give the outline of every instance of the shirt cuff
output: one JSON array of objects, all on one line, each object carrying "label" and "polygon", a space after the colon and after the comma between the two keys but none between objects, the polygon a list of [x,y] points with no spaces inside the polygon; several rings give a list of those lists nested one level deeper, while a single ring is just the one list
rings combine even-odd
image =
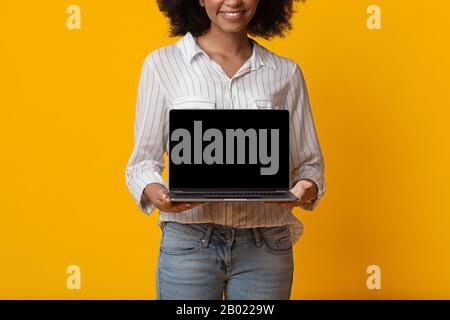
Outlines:
[{"label": "shirt cuff", "polygon": [[129,180],[129,184],[132,185],[133,192],[132,194],[135,201],[138,207],[141,211],[147,215],[150,215],[157,207],[144,195],[144,190],[147,185],[151,183],[157,183],[163,186],[168,190],[168,186],[161,175],[157,172],[148,171],[144,171],[140,172],[139,176],[133,178]]}]

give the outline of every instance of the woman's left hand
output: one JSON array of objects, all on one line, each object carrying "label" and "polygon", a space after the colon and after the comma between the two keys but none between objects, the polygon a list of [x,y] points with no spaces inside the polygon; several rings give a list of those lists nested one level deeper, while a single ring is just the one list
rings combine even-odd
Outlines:
[{"label": "woman's left hand", "polygon": [[295,194],[299,200],[291,202],[264,202],[265,204],[269,204],[276,205],[283,208],[291,208],[299,206],[305,203],[311,203],[316,197],[318,192],[318,188],[316,184],[312,180],[308,179],[304,179],[297,182],[295,186],[290,191]]}]

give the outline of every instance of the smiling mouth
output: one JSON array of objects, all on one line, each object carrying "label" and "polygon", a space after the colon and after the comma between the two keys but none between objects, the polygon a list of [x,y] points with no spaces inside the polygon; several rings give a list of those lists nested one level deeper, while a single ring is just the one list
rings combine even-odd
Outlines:
[{"label": "smiling mouth", "polygon": [[241,11],[220,11],[219,13],[224,16],[227,17],[232,17],[230,18],[236,17],[238,17],[242,16],[245,11],[243,10],[239,10]]}]

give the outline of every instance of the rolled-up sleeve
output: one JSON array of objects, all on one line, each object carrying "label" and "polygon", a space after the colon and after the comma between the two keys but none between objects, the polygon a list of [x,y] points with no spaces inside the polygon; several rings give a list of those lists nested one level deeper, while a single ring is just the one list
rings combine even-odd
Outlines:
[{"label": "rolled-up sleeve", "polygon": [[291,124],[291,132],[290,137],[292,166],[294,171],[292,187],[300,180],[305,179],[310,179],[315,182],[318,187],[318,193],[316,198],[310,203],[300,205],[303,209],[311,211],[317,206],[326,189],[324,178],[324,161],[314,123],[307,88],[303,74],[299,67],[295,62],[295,67],[289,85],[286,98],[290,110]]},{"label": "rolled-up sleeve", "polygon": [[147,197],[143,193],[145,187],[151,183],[158,183],[168,188],[168,187],[161,174],[164,169],[164,147],[166,143],[163,132],[164,122],[166,118],[166,96],[158,77],[153,68],[151,59],[148,56],[144,61],[141,71],[137,93],[134,128],[134,144],[133,149],[125,170],[126,180],[127,187],[139,209],[143,212],[148,215],[156,208]]}]

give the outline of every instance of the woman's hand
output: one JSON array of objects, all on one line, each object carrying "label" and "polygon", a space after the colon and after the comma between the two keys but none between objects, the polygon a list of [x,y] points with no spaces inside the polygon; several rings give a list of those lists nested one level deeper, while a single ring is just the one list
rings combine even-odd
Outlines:
[{"label": "woman's hand", "polygon": [[316,197],[318,192],[318,188],[316,184],[312,180],[308,179],[304,179],[297,182],[295,186],[290,191],[295,194],[299,200],[291,202],[263,202],[266,204],[276,205],[283,208],[291,208],[299,206],[306,203],[311,203]]},{"label": "woman's hand", "polygon": [[144,195],[159,209],[163,211],[170,212],[181,212],[199,206],[206,204],[208,202],[172,202],[169,197],[168,190],[162,185],[158,183],[152,183],[147,185],[144,191]]}]

